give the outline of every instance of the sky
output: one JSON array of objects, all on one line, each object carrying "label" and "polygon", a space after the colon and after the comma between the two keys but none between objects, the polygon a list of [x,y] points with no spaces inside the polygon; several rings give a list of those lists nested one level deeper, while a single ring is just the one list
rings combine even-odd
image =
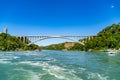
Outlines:
[{"label": "sky", "polygon": [[[107,26],[111,25],[115,23],[119,23],[120,21],[120,0],[0,0],[0,32],[2,32],[5,26],[8,30],[8,33],[12,35],[56,35],[60,36],[63,35],[95,35],[100,31]],[[35,44],[38,44],[42,46],[51,44],[60,43],[64,41],[68,41],[69,40],[59,39],[50,39],[42,41],[41,41]]]}]

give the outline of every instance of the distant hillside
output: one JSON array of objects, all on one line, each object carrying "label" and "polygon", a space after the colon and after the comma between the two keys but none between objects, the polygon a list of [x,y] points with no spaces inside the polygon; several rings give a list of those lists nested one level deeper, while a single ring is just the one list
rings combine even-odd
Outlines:
[{"label": "distant hillside", "polygon": [[[120,24],[114,24],[110,26],[108,26],[97,34],[97,35],[90,40],[86,39],[84,39],[85,45],[82,45],[78,43],[75,43],[74,46],[73,46],[69,48],[67,48],[67,50],[74,50],[89,51],[94,51],[108,49],[119,49],[120,47]],[[57,44],[53,46],[54,45],[47,46],[47,49],[59,49],[56,47],[62,45],[60,49],[66,49],[64,46],[66,44],[64,43],[60,44]]]},{"label": "distant hillside", "polygon": [[34,44],[28,46],[28,45],[22,42],[22,41],[15,37],[5,33],[1,33],[0,36],[0,51],[9,51],[22,50],[32,50],[39,49],[40,51],[40,47]]},{"label": "distant hillside", "polygon": [[45,47],[43,47],[43,49],[52,50],[61,50],[65,49],[64,44],[66,43],[61,43],[57,44],[53,44]]},{"label": "distant hillside", "polygon": [[79,47],[81,51],[81,48],[82,50],[83,45],[77,43],[71,42],[66,42],[64,43],[54,44],[44,47],[43,48],[43,49],[52,50],[78,50]]}]

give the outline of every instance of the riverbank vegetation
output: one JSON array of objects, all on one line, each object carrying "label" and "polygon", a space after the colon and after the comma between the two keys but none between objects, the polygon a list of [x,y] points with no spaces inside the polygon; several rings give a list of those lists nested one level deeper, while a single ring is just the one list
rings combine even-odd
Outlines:
[{"label": "riverbank vegetation", "polygon": [[110,49],[119,49],[120,47],[120,24],[114,24],[110,26],[108,26],[104,29],[101,31],[95,36],[91,39],[90,40],[86,38],[85,40],[84,38],[84,45],[82,45],[78,43],[74,43],[74,46],[70,46],[69,48],[65,48],[65,46],[63,46],[67,43],[63,43],[47,46],[43,49],[61,50],[65,49],[70,50],[74,50],[89,51],[96,51]]},{"label": "riverbank vegetation", "polygon": [[25,43],[24,43],[20,40],[14,36],[12,36],[8,34],[4,33],[0,33],[0,51],[14,51],[18,50],[16,51],[21,50],[37,50],[35,49],[40,50],[40,47],[34,44],[28,45]]}]

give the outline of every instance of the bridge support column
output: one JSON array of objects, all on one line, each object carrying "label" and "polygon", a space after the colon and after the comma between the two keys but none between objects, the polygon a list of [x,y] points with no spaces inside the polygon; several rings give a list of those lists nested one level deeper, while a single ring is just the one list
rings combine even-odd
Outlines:
[{"label": "bridge support column", "polygon": [[27,43],[27,37],[25,36],[18,36],[16,37],[24,43]]},{"label": "bridge support column", "polygon": [[27,37],[23,36],[23,43],[26,43],[26,38]]},{"label": "bridge support column", "polygon": [[93,36],[88,36],[88,40],[89,40],[93,39]]}]

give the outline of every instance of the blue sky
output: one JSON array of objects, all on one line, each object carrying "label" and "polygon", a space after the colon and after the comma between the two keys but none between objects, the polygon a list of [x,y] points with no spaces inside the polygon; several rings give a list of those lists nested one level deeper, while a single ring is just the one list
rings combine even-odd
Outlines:
[{"label": "blue sky", "polygon": [[[94,35],[107,26],[112,24],[120,22],[120,0],[0,0],[0,31],[2,32],[4,27],[7,27],[9,31],[9,34],[14,35]],[[42,41],[37,44],[42,45],[46,45],[50,44],[55,43],[66,41],[67,40],[61,39],[52,39],[48,40]]]}]

